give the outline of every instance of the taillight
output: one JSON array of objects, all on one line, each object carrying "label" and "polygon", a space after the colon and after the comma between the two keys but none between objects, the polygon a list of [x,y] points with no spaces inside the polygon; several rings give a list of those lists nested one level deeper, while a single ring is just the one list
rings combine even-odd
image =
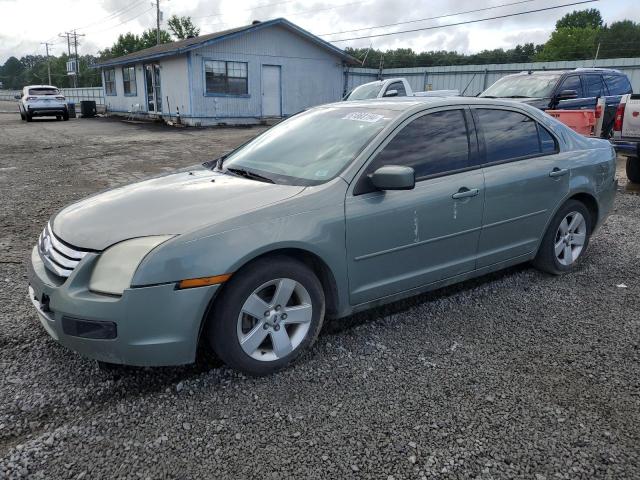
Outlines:
[{"label": "taillight", "polygon": [[59,100],[65,100],[65,97],[63,96],[57,96],[56,99]]},{"label": "taillight", "polygon": [[622,131],[623,119],[625,111],[625,103],[621,102],[618,106],[616,112],[614,122],[613,130],[616,131]]},{"label": "taillight", "polygon": [[602,114],[602,107],[601,105],[597,105],[595,111],[595,118],[597,119],[601,118]]},{"label": "taillight", "polygon": [[29,96],[27,97],[26,98],[27,101],[37,100],[37,97]]}]

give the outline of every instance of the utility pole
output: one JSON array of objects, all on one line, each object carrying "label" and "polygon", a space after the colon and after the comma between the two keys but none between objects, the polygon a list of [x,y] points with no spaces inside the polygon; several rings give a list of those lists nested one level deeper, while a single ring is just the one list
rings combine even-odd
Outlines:
[{"label": "utility pole", "polygon": [[156,0],[155,2],[156,10],[156,23],[157,29],[156,34],[157,32],[157,45],[160,45],[161,42],[160,31],[161,14],[160,7],[160,0]]},{"label": "utility pole", "polygon": [[78,34],[75,30],[72,32],[65,32],[64,35],[58,35],[64,38],[66,35],[68,47],[68,56],[71,60],[72,56],[71,49],[71,38],[73,37],[74,54],[71,66],[67,61],[67,75],[71,75],[73,78],[73,87],[77,89],[77,79],[79,72],[78,42],[78,37],[86,36],[83,34]]},{"label": "utility pole", "polygon": [[50,64],[49,51],[49,47],[50,43],[46,42],[42,42],[41,44],[45,45],[46,51],[47,62],[48,78],[49,85],[52,85],[51,75]]}]

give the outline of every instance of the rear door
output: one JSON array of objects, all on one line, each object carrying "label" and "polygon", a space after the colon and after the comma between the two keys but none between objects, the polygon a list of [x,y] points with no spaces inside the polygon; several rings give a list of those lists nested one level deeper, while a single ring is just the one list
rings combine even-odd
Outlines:
[{"label": "rear door", "polygon": [[[457,107],[434,110],[407,120],[381,146],[370,162],[353,182],[345,202],[347,253],[351,303],[355,305],[392,295],[473,270],[475,266],[477,246],[481,224],[484,194],[484,178],[478,163],[477,141],[468,109]],[[383,165],[400,165],[413,167],[416,173],[416,186],[412,191],[378,191],[373,188],[367,175]]]},{"label": "rear door", "polygon": [[559,153],[557,140],[540,124],[520,111],[496,107],[491,108],[475,106],[472,108],[484,157],[485,201],[482,230],[480,236],[477,267],[481,268],[531,254],[535,250],[551,216],[569,192],[570,171],[568,154]]}]

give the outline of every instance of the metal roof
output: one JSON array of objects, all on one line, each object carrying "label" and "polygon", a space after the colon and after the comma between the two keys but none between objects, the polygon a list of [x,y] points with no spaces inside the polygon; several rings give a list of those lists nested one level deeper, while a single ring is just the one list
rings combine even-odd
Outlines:
[{"label": "metal roof", "polygon": [[281,26],[311,41],[320,47],[330,51],[340,57],[349,64],[358,64],[357,60],[338,48],[283,18],[278,18],[269,21],[259,22],[244,26],[200,36],[158,45],[122,56],[96,63],[93,67],[105,67],[155,59],[170,56],[180,55],[191,50],[223,41],[235,36],[274,26]]}]

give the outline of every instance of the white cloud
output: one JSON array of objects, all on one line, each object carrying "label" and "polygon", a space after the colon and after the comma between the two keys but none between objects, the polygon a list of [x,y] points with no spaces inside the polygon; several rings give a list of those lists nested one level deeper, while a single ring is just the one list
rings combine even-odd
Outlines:
[{"label": "white cloud", "polygon": [[[249,23],[254,19],[265,20],[282,16],[316,34],[356,29],[448,14],[503,4],[506,0],[491,0],[484,2],[473,0],[443,0],[439,2],[417,2],[413,0],[313,0],[308,2],[299,0],[250,0],[243,2],[236,0],[160,0],[165,20],[172,14],[192,16],[204,34]],[[59,54],[66,50],[66,41],[57,35],[75,28],[86,35],[81,40],[79,51],[84,54],[93,53],[112,44],[119,34],[130,31],[140,34],[144,29],[155,27],[155,13],[149,0],[0,0],[0,64],[12,55],[18,57],[28,54],[45,54],[40,42],[55,42],[53,54]],[[468,53],[493,48],[510,48],[519,43],[543,43],[554,28],[556,20],[569,11],[582,8],[599,8],[607,23],[625,18],[637,18],[637,0],[608,0],[603,2],[466,25],[391,36],[336,43],[339,47],[372,45],[376,48],[412,48],[417,51],[445,49]],[[334,39],[364,36],[369,34],[439,25],[545,7],[556,3],[545,0],[538,0],[514,6],[379,29],[372,29],[326,37]]]}]

